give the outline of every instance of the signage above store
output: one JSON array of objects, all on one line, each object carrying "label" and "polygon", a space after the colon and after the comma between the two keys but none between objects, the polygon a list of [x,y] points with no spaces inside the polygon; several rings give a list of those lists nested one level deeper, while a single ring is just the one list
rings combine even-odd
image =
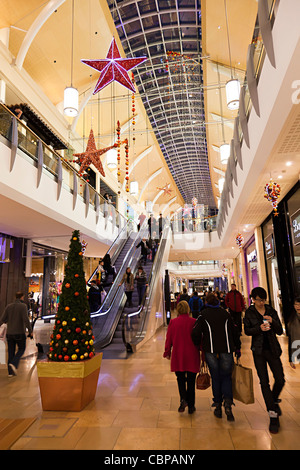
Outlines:
[{"label": "signage above store", "polygon": [[295,213],[291,215],[291,228],[293,237],[293,241],[294,245],[296,245],[300,244],[300,209],[298,209]]},{"label": "signage above store", "polygon": [[269,234],[264,240],[265,247],[266,259],[269,259],[275,256],[274,248],[273,235],[274,234]]}]

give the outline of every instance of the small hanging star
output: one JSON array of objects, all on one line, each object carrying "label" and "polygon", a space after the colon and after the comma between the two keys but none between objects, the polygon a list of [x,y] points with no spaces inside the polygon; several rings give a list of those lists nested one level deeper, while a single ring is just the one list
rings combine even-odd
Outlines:
[{"label": "small hanging star", "polygon": [[86,152],[74,154],[74,156],[78,158],[77,164],[78,162],[81,166],[79,170],[79,174],[82,174],[86,168],[90,166],[91,162],[98,169],[101,175],[105,177],[105,173],[101,162],[100,157],[102,155],[112,148],[116,147],[116,144],[109,147],[97,150],[95,142],[93,130],[91,129],[87,145]]},{"label": "small hanging star", "polygon": [[106,59],[94,60],[80,60],[85,64],[101,72],[101,73],[93,93],[94,95],[105,87],[111,82],[116,81],[133,92],[135,92],[134,86],[127,72],[146,60],[147,60],[147,57],[133,58],[122,58],[118,49],[115,39],[113,37]]},{"label": "small hanging star", "polygon": [[174,190],[170,189],[171,184],[170,186],[170,183],[166,184],[163,188],[159,188],[159,186],[157,189],[164,191],[164,195],[171,195],[171,192]]}]

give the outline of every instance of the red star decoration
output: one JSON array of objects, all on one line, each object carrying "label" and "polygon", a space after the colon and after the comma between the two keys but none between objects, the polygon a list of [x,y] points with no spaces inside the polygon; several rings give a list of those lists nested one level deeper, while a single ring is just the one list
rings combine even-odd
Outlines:
[{"label": "red star decoration", "polygon": [[134,58],[121,58],[115,39],[113,37],[106,59],[96,60],[80,60],[85,64],[101,72],[101,73],[93,93],[94,95],[110,83],[116,81],[133,92],[135,92],[134,86],[127,72],[147,59],[146,57]]},{"label": "red star decoration", "polygon": [[164,195],[171,195],[172,189],[170,189],[170,184],[171,183],[167,184],[162,188],[160,188],[158,187],[157,189],[164,191]]},{"label": "red star decoration", "polygon": [[77,163],[81,164],[79,171],[80,176],[88,166],[89,167],[91,163],[98,169],[101,174],[105,177],[105,174],[100,158],[98,158],[112,148],[116,147],[116,144],[109,147],[97,150],[95,142],[93,130],[91,129],[87,145],[85,152],[81,153],[74,154],[78,159]]}]

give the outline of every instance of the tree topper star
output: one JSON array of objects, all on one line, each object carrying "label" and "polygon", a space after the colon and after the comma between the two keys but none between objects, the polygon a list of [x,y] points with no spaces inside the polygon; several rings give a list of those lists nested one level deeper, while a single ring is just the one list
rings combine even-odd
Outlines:
[{"label": "tree topper star", "polygon": [[135,92],[134,86],[129,77],[127,72],[141,63],[148,59],[147,57],[133,58],[121,58],[115,39],[113,37],[106,59],[94,60],[80,60],[85,64],[101,72],[101,73],[93,93],[94,95],[110,83],[116,81],[133,92]]},{"label": "tree topper star", "polygon": [[85,169],[90,166],[92,162],[94,165],[105,178],[105,174],[100,158],[98,158],[112,148],[116,147],[116,144],[109,147],[97,150],[95,142],[93,130],[91,129],[87,145],[85,152],[81,153],[74,154],[74,157],[78,157],[78,162],[81,166],[78,174],[82,174]]}]

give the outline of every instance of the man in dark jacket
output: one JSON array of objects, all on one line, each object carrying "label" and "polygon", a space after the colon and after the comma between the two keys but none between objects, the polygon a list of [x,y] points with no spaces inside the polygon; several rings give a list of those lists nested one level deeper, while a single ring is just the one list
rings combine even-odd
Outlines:
[{"label": "man in dark jacket", "polygon": [[[259,378],[262,392],[268,413],[270,417],[270,422],[269,431],[277,434],[279,426],[279,416],[281,412],[279,405],[279,395],[285,383],[283,368],[280,358],[282,351],[276,335],[281,335],[283,332],[282,326],[277,313],[270,305],[266,305],[267,293],[262,287],[255,287],[251,293],[251,297],[253,304],[245,311],[244,326],[245,335],[252,336],[251,350],[252,350],[255,367]],[[269,365],[275,380],[272,391],[270,388],[267,365]]]},{"label": "man in dark jacket", "polygon": [[206,304],[200,314],[192,331],[192,339],[195,345],[201,345],[205,354],[205,359],[208,365],[212,379],[213,405],[216,408],[214,412],[216,417],[222,418],[222,404],[224,399],[225,413],[229,422],[234,420],[231,407],[233,403],[232,380],[231,378],[233,366],[233,352],[239,357],[241,345],[239,332],[232,319],[229,313],[220,306],[219,301],[213,293],[209,293],[206,298]]},{"label": "man in dark jacket", "polygon": [[201,298],[198,295],[197,291],[194,291],[193,295],[189,300],[189,306],[191,310],[193,318],[197,318],[199,316],[200,310],[201,310],[203,306],[203,302]]},{"label": "man in dark jacket", "polygon": [[[28,334],[32,339],[32,328],[28,316],[27,307],[24,301],[24,294],[21,292],[17,292],[15,302],[10,304],[6,307],[0,322],[0,324],[7,323],[7,334],[6,334],[8,349],[8,373],[9,377],[16,376],[19,362],[25,351],[26,347],[26,329],[28,330]],[[16,353],[16,347],[18,348]]]},{"label": "man in dark jacket", "polygon": [[228,292],[225,298],[225,304],[228,309],[232,317],[234,322],[237,326],[240,332],[241,335],[242,331],[242,313],[245,309],[245,303],[242,295],[236,288],[236,284],[232,283],[234,284],[231,284],[231,291]]},{"label": "man in dark jacket", "polygon": [[148,249],[146,244],[146,240],[144,237],[136,247],[137,248],[141,247],[141,258],[143,259],[144,263],[145,266],[147,262]]}]

